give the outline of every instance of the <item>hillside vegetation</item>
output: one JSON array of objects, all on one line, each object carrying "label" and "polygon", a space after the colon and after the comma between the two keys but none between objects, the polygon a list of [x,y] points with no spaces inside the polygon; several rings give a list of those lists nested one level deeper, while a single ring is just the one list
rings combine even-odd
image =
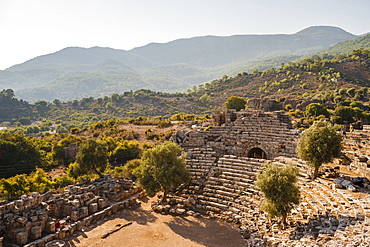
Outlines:
[{"label": "hillside vegetation", "polygon": [[[34,104],[15,98],[14,91],[10,89],[2,91],[0,95],[0,122],[6,122],[2,125],[12,125],[27,117],[32,121],[39,121],[43,119],[67,123],[80,127],[97,121],[113,119],[124,119],[142,117],[154,117],[158,116],[168,118],[176,114],[210,114],[214,111],[224,109],[224,103],[230,96],[241,96],[249,100],[248,106],[252,108],[263,107],[260,103],[253,105],[254,99],[268,99],[276,104],[270,102],[268,110],[277,110],[284,109],[285,101],[294,100],[294,105],[309,100],[319,100],[323,103],[334,104],[331,108],[343,101],[348,99],[365,102],[368,100],[367,89],[370,85],[370,63],[368,50],[358,49],[345,56],[341,55],[321,57],[311,57],[295,63],[282,64],[280,68],[273,68],[262,71],[255,70],[250,74],[244,72],[232,77],[225,76],[220,79],[193,87],[185,93],[172,94],[142,89],[98,98],[91,97],[66,102],[56,99],[51,102],[39,101]],[[347,89],[350,93],[344,93]]]},{"label": "hillside vegetation", "polygon": [[[194,87],[186,93],[171,94],[147,90],[127,91],[122,94],[115,94],[99,98],[90,97],[79,100],[63,102],[57,99],[52,102],[38,101],[34,104],[16,98],[13,89],[0,90],[0,125],[10,127],[0,131],[0,176],[7,179],[0,179],[0,192],[8,197],[28,192],[34,183],[40,192],[53,188],[59,188],[75,182],[94,177],[94,175],[76,176],[76,155],[82,145],[95,142],[104,152],[104,166],[98,173],[130,177],[132,168],[136,167],[139,154],[153,144],[165,141],[179,128],[196,125],[200,128],[211,128],[209,120],[212,111],[224,109],[224,104],[232,95],[246,100],[248,109],[283,110],[292,117],[294,128],[306,128],[317,119],[327,119],[334,123],[342,124],[344,130],[351,122],[355,128],[361,128],[361,125],[370,121],[369,103],[370,71],[370,50],[358,49],[345,56],[341,55],[333,56],[311,57],[295,63],[282,64],[280,68],[273,68],[262,71],[254,70],[251,74],[241,73],[234,77],[225,76],[220,79]],[[56,166],[66,169],[67,175],[49,180],[45,171],[36,168],[50,169]],[[171,126],[177,124],[182,126]]]}]

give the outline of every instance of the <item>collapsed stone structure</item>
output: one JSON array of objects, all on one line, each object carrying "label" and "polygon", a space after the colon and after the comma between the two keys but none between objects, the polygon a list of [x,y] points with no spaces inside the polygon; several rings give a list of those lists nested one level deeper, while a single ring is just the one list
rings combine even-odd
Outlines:
[{"label": "collapsed stone structure", "polygon": [[[29,196],[23,195],[17,200],[7,203],[0,204],[0,226],[1,236],[0,246],[10,246],[19,246],[36,247],[43,246],[47,243],[53,240],[62,239],[77,230],[81,230],[82,226],[87,226],[99,220],[135,203],[137,198],[141,195],[141,189],[135,185],[132,181],[120,178],[112,178],[107,176],[90,182],[69,186],[68,189],[61,191],[49,191],[41,195],[35,191]],[[68,230],[63,228],[66,225],[67,215],[71,222]],[[61,226],[60,230],[56,229],[56,221],[59,220]]]},{"label": "collapsed stone structure", "polygon": [[[175,203],[177,208],[183,209],[181,213],[194,212],[202,212],[232,222],[240,224],[243,228],[243,234],[249,246],[335,246],[354,243],[358,246],[367,246],[370,241],[370,196],[354,197],[349,190],[336,188],[334,183],[320,178],[313,181],[302,176],[299,180],[302,196],[300,204],[287,219],[291,223],[284,230],[280,229],[276,221],[269,220],[266,214],[259,208],[261,195],[254,184],[257,175],[261,170],[263,163],[267,161],[282,164],[292,161],[298,165],[303,176],[310,169],[306,164],[296,158],[296,144],[299,133],[291,129],[290,119],[279,112],[267,113],[260,113],[256,111],[227,111],[214,114],[215,125],[207,130],[193,131],[180,131],[173,136],[173,140],[181,145],[187,153],[187,164],[192,176],[190,184],[177,193],[182,199],[176,199],[169,204]],[[353,149],[355,145],[358,149],[360,144],[353,142],[360,133],[356,131],[351,138],[345,141],[345,152],[351,151],[357,155],[364,155],[366,148],[361,153]],[[158,208],[154,206],[155,210],[161,211],[163,207]],[[362,143],[360,147],[368,147]],[[352,163],[352,167],[360,167]],[[365,161],[363,157],[359,160]]]}]

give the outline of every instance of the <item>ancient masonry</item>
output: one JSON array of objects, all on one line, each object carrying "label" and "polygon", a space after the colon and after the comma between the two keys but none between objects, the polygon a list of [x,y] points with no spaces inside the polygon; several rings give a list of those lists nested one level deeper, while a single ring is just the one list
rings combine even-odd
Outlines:
[{"label": "ancient masonry", "polygon": [[229,110],[225,112],[217,112],[212,116],[215,120],[215,126],[210,126],[207,131],[187,132],[178,132],[172,139],[181,145],[191,158],[193,149],[206,147],[216,152],[218,157],[226,154],[244,157],[272,159],[279,156],[296,157],[296,143],[299,133],[295,130],[291,128],[291,122],[288,116],[279,112],[265,113],[261,113],[257,111],[243,111],[237,112],[234,110]]},{"label": "ancient masonry", "polygon": [[[282,165],[291,160],[298,164],[303,175],[309,168],[301,161],[297,159],[295,150],[299,133],[291,129],[290,122],[286,115],[279,112],[267,113],[261,113],[254,111],[228,112],[214,114],[215,125],[207,130],[193,131],[181,131],[173,136],[173,140],[181,145],[187,153],[187,164],[192,176],[190,184],[176,193],[184,200],[176,199],[177,207],[184,209],[184,213],[203,212],[230,222],[235,222],[245,227],[245,237],[249,246],[340,246],[352,243],[358,243],[352,246],[369,246],[370,240],[370,196],[354,197],[348,190],[336,188],[332,182],[320,178],[315,180],[307,179],[303,176],[299,178],[299,183],[302,193],[301,203],[288,218],[290,225],[282,231],[276,222],[267,220],[267,215],[259,208],[261,195],[254,184],[256,177],[266,159],[271,160]],[[361,157],[358,162],[365,162],[364,154],[366,145],[356,142],[356,138],[360,136],[360,132],[356,130],[353,135],[345,140],[345,149],[346,155],[351,152],[356,153]],[[162,211],[164,207],[154,208],[155,211]],[[353,169],[361,167],[352,162]],[[353,149],[361,147],[361,152]],[[366,127],[362,134],[368,133]]]},{"label": "ancient masonry", "polygon": [[[132,181],[118,178],[104,177],[90,182],[69,186],[68,189],[61,191],[50,191],[41,195],[35,192],[29,196],[24,195],[18,200],[6,203],[3,202],[0,206],[0,229],[1,233],[0,246],[17,246],[38,247],[45,246],[49,241],[62,239],[76,231],[81,230],[83,226],[87,226],[137,202],[137,198],[142,195],[141,191]],[[67,221],[67,216],[70,220],[69,229],[65,228]],[[56,226],[57,219],[60,223],[59,231]]]},{"label": "ancient masonry", "polygon": [[345,164],[349,165],[350,169],[367,178],[370,180],[370,125],[364,125],[362,130],[356,130],[352,133],[347,133],[344,139],[343,145],[344,149],[343,152],[345,156]]}]

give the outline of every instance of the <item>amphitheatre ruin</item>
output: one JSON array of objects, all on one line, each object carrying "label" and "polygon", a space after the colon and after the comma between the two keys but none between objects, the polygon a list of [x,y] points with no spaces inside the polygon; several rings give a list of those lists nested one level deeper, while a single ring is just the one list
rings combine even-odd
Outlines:
[{"label": "amphitheatre ruin", "polygon": [[[189,130],[181,130],[172,136],[172,140],[182,146],[187,154],[186,160],[188,168],[192,176],[189,184],[185,185],[173,192],[167,205],[153,204],[152,208],[157,213],[187,216],[200,214],[238,225],[246,246],[370,246],[370,153],[370,126],[363,126],[363,130],[357,130],[343,137],[343,156],[335,165],[322,167],[321,176],[313,181],[307,176],[311,171],[309,167],[297,157],[296,148],[299,131],[293,129],[289,117],[279,112],[236,111],[214,112],[212,127]],[[44,194],[23,195],[19,200],[0,204],[0,219],[3,236],[1,246],[60,246],[57,242],[89,225],[114,214],[135,204],[146,195],[131,180],[105,177],[88,182],[71,186],[63,191],[50,191]],[[300,169],[299,185],[301,190],[301,202],[288,217],[288,226],[281,227],[276,220],[269,220],[265,212],[260,209],[261,194],[254,184],[256,177],[267,160],[283,165],[293,161]],[[56,230],[56,219],[63,219],[59,223],[63,226],[69,218],[71,222],[69,230]],[[360,187],[358,177],[363,179]]]}]

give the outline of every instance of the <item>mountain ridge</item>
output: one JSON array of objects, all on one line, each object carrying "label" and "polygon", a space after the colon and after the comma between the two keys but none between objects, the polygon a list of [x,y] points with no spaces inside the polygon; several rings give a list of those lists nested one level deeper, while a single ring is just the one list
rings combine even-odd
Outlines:
[{"label": "mountain ridge", "polygon": [[[173,92],[183,91],[193,86],[213,80],[235,71],[244,66],[260,60],[287,55],[301,55],[322,50],[342,41],[350,40],[358,37],[340,28],[327,26],[317,26],[304,29],[294,34],[248,35],[216,36],[205,36],[174,40],[166,43],[153,43],[127,51],[118,49],[97,47],[86,48],[74,47],[65,48],[59,51],[34,58],[0,72],[0,87],[13,88],[20,97],[26,100],[49,99],[54,96],[63,100],[83,97],[89,94],[99,96],[144,88],[156,91]],[[96,85],[94,75],[100,78],[107,86],[102,85],[98,91],[88,87],[89,83]],[[68,91],[67,84],[62,84],[74,80],[76,86],[73,91],[67,92],[56,91],[53,87]],[[68,79],[71,71],[89,71],[84,78],[72,76]],[[93,70],[97,65],[111,59],[111,64],[104,70]],[[45,98],[39,98],[41,90],[45,92]],[[183,75],[186,71],[190,73],[183,76],[176,76],[176,73]],[[114,88],[114,82],[119,82],[119,87]],[[176,68],[176,71],[169,71],[170,68]],[[85,85],[79,88],[77,84]],[[37,97],[33,92],[38,91]],[[166,73],[159,74],[160,70]],[[71,97],[65,98],[68,93]],[[165,69],[164,65],[170,67]]]}]

